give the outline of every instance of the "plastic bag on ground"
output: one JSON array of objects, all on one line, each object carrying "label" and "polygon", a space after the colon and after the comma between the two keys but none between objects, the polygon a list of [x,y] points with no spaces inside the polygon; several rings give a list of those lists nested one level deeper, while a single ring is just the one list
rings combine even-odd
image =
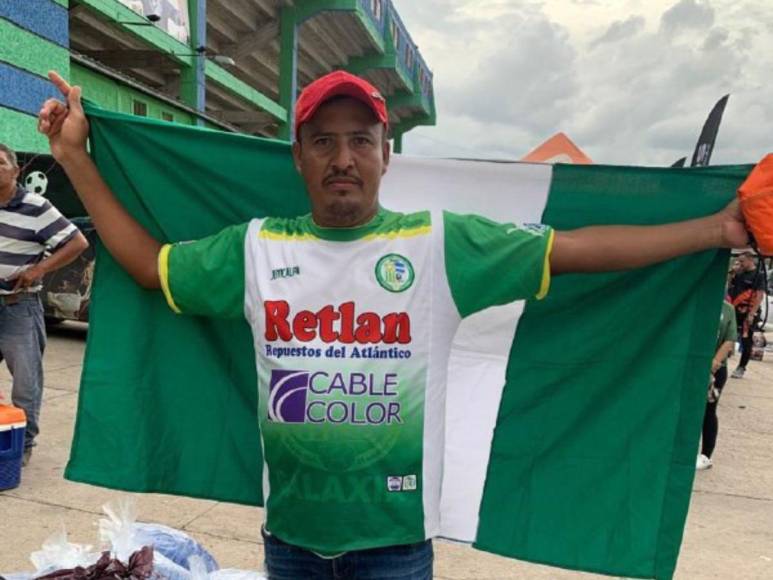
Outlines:
[{"label": "plastic bag on ground", "polygon": [[[103,505],[103,510],[107,517],[99,520],[99,535],[101,542],[109,546],[111,552],[115,558],[121,561],[128,561],[131,555],[149,544],[139,531],[136,522],[136,507],[133,499],[128,496]],[[169,580],[190,580],[190,572],[183,566],[176,563],[164,555],[160,550],[156,550],[153,559],[153,574]]]},{"label": "plastic bag on ground", "polygon": [[183,532],[170,527],[159,524],[136,523],[134,528],[137,540],[144,545],[152,545],[155,551],[181,567],[189,569],[188,563],[191,557],[199,556],[204,564],[207,572],[216,571],[219,567],[214,557],[195,540]]},{"label": "plastic bag on ground", "polygon": [[68,542],[66,529],[62,528],[45,540],[40,550],[34,552],[30,555],[30,559],[36,570],[35,576],[40,576],[55,570],[79,567],[87,567],[97,562],[102,554],[94,551],[92,546],[88,545],[75,544]]}]

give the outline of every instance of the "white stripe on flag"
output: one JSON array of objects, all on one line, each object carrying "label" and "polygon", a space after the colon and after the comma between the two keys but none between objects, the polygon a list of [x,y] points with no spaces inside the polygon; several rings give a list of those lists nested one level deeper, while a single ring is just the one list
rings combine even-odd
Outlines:
[{"label": "white stripe on flag", "polygon": [[[442,474],[424,471],[424,488],[425,529],[428,533],[468,542],[474,541],[493,432],[502,392],[508,355],[523,306],[523,302],[486,310],[463,320],[455,338],[450,359],[446,400],[444,462]],[[451,160],[436,160],[394,156],[381,187],[381,202],[388,209],[407,212],[430,209],[482,215],[498,222],[539,223],[546,206],[552,173],[552,166],[539,164],[478,162]],[[434,465],[426,459],[441,451],[425,439],[425,469]],[[427,422],[443,421],[443,416],[425,413],[425,434],[434,432],[433,425]],[[427,496],[435,487],[427,483],[441,477],[442,481],[441,498]],[[439,507],[441,516],[439,531],[432,519]]]}]

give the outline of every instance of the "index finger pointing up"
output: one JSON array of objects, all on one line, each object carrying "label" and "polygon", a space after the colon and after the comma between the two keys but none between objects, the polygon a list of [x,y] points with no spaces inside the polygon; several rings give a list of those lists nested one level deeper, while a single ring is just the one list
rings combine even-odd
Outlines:
[{"label": "index finger pointing up", "polygon": [[63,96],[67,97],[70,93],[71,87],[57,72],[53,71],[49,71],[48,76],[54,85],[59,89]]}]

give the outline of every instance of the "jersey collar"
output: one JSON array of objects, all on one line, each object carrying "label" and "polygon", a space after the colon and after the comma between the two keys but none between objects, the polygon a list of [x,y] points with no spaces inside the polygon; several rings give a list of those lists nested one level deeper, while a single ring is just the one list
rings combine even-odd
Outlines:
[{"label": "jersey collar", "polygon": [[377,214],[369,221],[363,225],[352,227],[325,227],[317,225],[310,214],[306,216],[307,227],[314,236],[324,240],[333,241],[353,241],[358,240],[378,230],[384,223],[387,218],[393,213],[379,206]]}]

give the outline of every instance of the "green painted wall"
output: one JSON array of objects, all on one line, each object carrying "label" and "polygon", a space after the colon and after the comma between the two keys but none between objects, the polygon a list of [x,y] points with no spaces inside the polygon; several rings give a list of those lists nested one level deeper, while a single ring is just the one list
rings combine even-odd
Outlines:
[{"label": "green painted wall", "polygon": [[43,153],[49,153],[49,149],[47,139],[37,132],[37,120],[35,117],[12,110],[0,107],[0,142],[4,143],[18,152]]},{"label": "green painted wall", "polygon": [[131,88],[76,63],[72,63],[70,81],[83,87],[83,97],[106,109],[114,111],[133,114],[135,100],[146,104],[148,118],[163,119],[163,113],[172,114],[174,122],[185,124],[194,124],[194,117],[187,112],[173,107],[172,105]]},{"label": "green painted wall", "polygon": [[16,67],[33,73],[42,77],[46,77],[48,71],[52,69],[67,72],[69,65],[69,54],[67,49],[50,42],[6,20],[0,19],[0,61],[12,64]]},{"label": "green painted wall", "polygon": [[[7,63],[18,69],[28,72],[38,77],[45,78],[49,69],[57,69],[65,75],[69,74],[70,65],[69,54],[67,50],[8,21],[0,19],[0,61]],[[0,106],[0,141],[20,152],[49,153],[47,140],[37,132],[37,120],[35,116]],[[35,109],[43,103],[34,103]],[[66,0],[59,4],[67,5]]]}]

